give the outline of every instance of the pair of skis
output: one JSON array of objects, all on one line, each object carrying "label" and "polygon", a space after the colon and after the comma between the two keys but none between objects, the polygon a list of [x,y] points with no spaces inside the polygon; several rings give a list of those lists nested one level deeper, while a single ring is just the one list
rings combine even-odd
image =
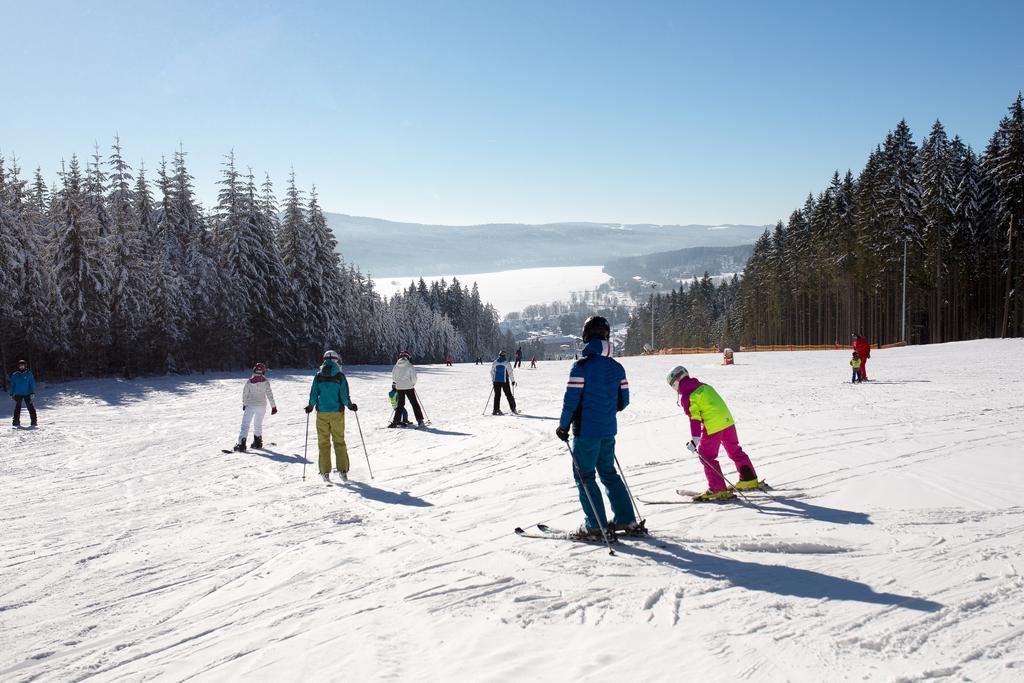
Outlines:
[{"label": "pair of skis", "polygon": [[[577,532],[555,528],[543,523],[539,523],[525,529],[517,526],[514,531],[518,535],[525,538],[533,538],[574,541],[604,546],[605,540],[602,536],[582,536]],[[620,538],[636,537],[647,535],[647,531],[644,520],[637,531],[632,532],[622,531],[608,531],[608,541],[612,544],[617,543]],[[535,527],[539,533],[528,531]]]}]

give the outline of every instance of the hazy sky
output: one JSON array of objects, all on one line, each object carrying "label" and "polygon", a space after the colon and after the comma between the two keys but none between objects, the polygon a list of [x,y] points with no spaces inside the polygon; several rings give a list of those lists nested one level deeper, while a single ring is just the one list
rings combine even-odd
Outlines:
[{"label": "hazy sky", "polygon": [[982,147],[1024,82],[1024,2],[705,2],[586,1],[358,2],[48,2],[0,1],[4,77],[0,89],[0,151],[53,178],[62,156],[90,154],[96,140],[105,155],[116,130],[131,160],[144,159],[150,169],[182,141],[203,200],[210,200],[223,154],[233,148],[241,165],[272,174],[280,196],[291,165],[304,187],[316,182],[327,210],[400,220],[456,224],[499,221],[542,222],[569,220],[669,223],[767,223],[786,216],[811,191],[821,190],[834,168],[860,170],[868,152],[904,116],[919,139],[937,117],[976,148]]}]

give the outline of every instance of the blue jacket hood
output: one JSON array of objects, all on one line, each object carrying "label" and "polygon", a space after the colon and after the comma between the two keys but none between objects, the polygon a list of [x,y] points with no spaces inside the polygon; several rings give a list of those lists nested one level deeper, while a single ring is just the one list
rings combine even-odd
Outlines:
[{"label": "blue jacket hood", "polygon": [[612,347],[609,341],[594,339],[587,343],[582,352],[582,356],[586,357],[593,356],[597,356],[612,357]]}]

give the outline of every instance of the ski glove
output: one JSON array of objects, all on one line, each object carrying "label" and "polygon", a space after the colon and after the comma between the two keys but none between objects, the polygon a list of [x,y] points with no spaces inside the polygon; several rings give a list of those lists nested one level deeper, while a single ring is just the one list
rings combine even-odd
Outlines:
[{"label": "ski glove", "polygon": [[686,445],[687,449],[694,453],[697,453],[701,439],[701,436],[695,436],[688,441]]},{"label": "ski glove", "polygon": [[244,403],[242,406],[242,410],[245,411],[246,407],[246,406]]},{"label": "ski glove", "polygon": [[569,438],[569,431],[559,426],[555,431],[556,436],[562,441],[567,442]]},{"label": "ski glove", "polygon": [[273,406],[271,411],[271,415],[276,415],[278,411],[277,407],[275,406]]},{"label": "ski glove", "polygon": [[308,414],[312,412],[313,411],[313,407],[312,405],[308,405],[304,407],[305,412]]},{"label": "ski glove", "polygon": [[353,402],[348,405],[349,409],[353,412],[357,412],[358,408],[356,403]]}]

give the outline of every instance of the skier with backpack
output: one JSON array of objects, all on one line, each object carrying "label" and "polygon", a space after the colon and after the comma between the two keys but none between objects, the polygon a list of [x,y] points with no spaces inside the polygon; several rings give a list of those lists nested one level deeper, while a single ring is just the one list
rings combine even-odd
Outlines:
[{"label": "skier with backpack", "polygon": [[35,379],[25,360],[18,360],[17,365],[17,370],[11,374],[11,381],[9,391],[10,398],[15,402],[12,425],[14,427],[19,427],[23,401],[29,413],[32,428],[37,426],[37,415],[33,400],[35,389]]},{"label": "skier with backpack", "polygon": [[[629,492],[616,469],[615,444],[617,429],[617,413],[629,406],[629,385],[623,367],[612,358],[612,347],[609,341],[610,327],[606,318],[592,315],[584,324],[582,335],[585,345],[582,358],[573,364],[564,396],[560,421],[555,433],[560,440],[568,442],[571,426],[574,437],[571,451],[575,479],[585,520],[574,536],[586,540],[601,539],[606,529],[637,533],[643,527],[637,522]],[[597,476],[604,484],[614,516],[610,525],[603,500],[596,480]]]},{"label": "skier with backpack", "polygon": [[266,366],[262,363],[256,363],[252,371],[252,375],[246,382],[243,389],[242,402],[243,416],[238,441],[232,450],[243,453],[247,448],[246,443],[250,427],[254,423],[252,448],[259,449],[263,448],[262,429],[268,400],[271,406],[271,414],[275,415],[278,411],[269,381],[265,378]]},{"label": "skier with backpack", "polygon": [[712,386],[703,383],[690,375],[684,366],[676,366],[667,377],[667,383],[677,392],[677,401],[689,418],[691,439],[686,443],[687,449],[696,454],[702,463],[709,488],[706,492],[692,497],[695,502],[730,500],[736,495],[728,489],[718,459],[719,448],[723,446],[736,468],[740,478],[734,488],[741,490],[755,489],[761,486],[749,457],[739,444],[733,417],[724,401]]},{"label": "skier with backpack", "polygon": [[[393,413],[396,410],[398,405],[398,392],[394,383],[393,383],[389,392],[388,395],[389,402]],[[408,420],[408,410],[403,407],[401,414],[400,426],[405,427],[412,423]]]},{"label": "skier with backpack", "polygon": [[494,398],[492,415],[503,415],[500,406],[501,393],[504,392],[512,413],[519,414],[514,396],[511,387],[516,384],[513,375],[512,368],[509,363],[506,351],[501,351],[496,359],[492,362],[491,371],[492,386]]},{"label": "skier with backpack", "polygon": [[342,371],[341,358],[335,351],[331,350],[324,353],[322,365],[313,379],[308,402],[304,409],[307,414],[317,409],[316,424],[319,455],[318,463],[320,476],[326,482],[330,483],[331,445],[333,440],[336,462],[335,472],[344,483],[348,481],[349,458],[345,441],[345,408],[357,413],[357,404],[351,401],[347,379]]},{"label": "skier with backpack", "polygon": [[415,368],[411,362],[411,355],[403,350],[399,355],[392,372],[393,384],[398,393],[397,402],[392,420],[388,427],[393,428],[401,426],[401,416],[405,408],[407,398],[411,404],[419,428],[425,427],[424,415],[415,391],[415,386],[417,382],[417,376]]}]

